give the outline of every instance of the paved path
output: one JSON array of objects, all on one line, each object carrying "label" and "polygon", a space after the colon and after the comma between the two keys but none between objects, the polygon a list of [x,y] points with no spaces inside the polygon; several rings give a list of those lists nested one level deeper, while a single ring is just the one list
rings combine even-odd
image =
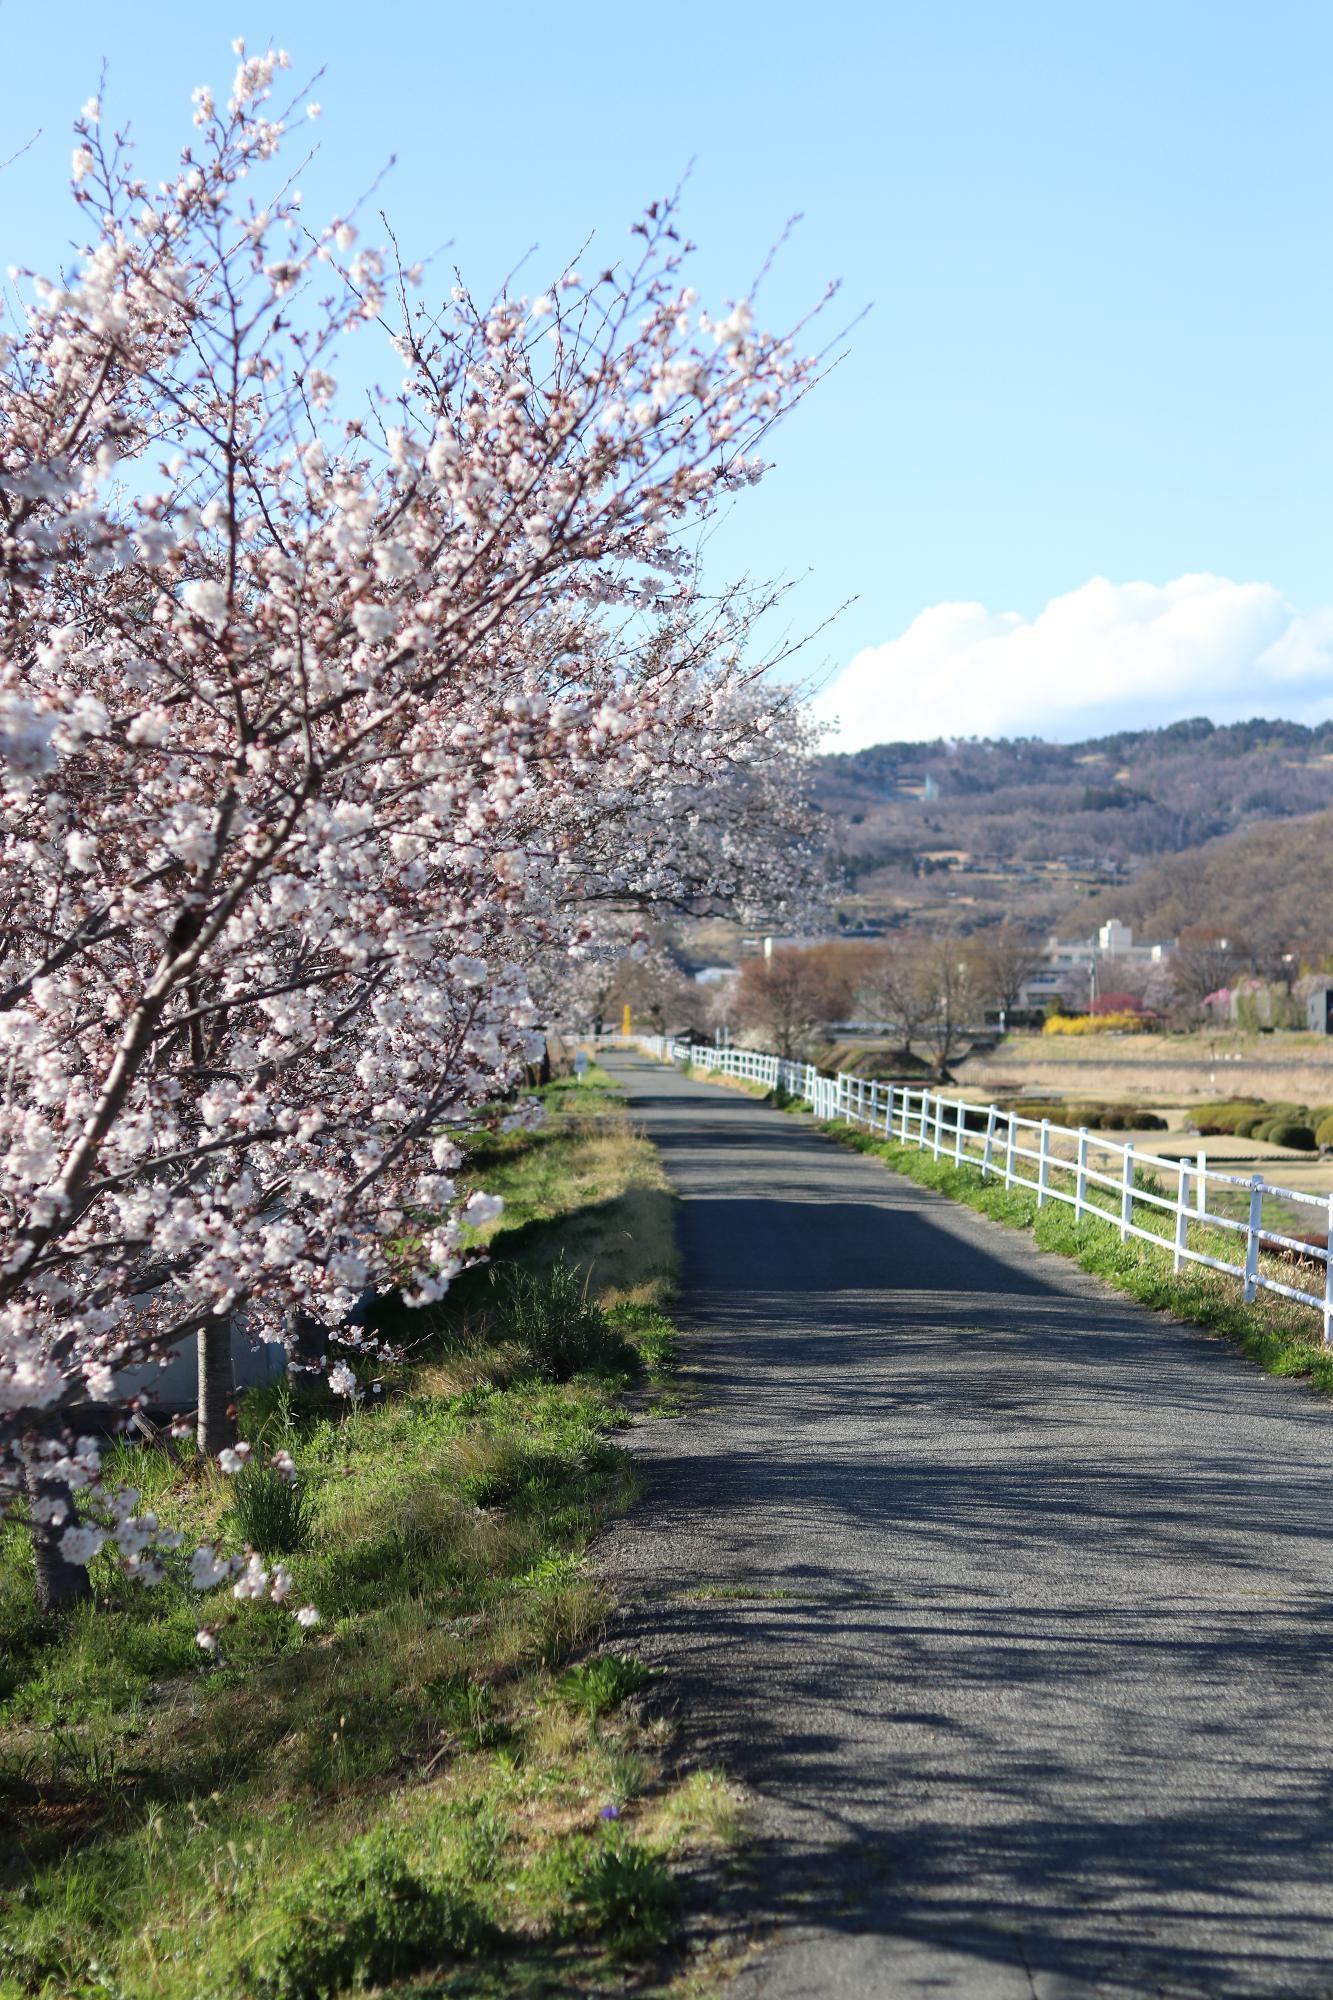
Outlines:
[{"label": "paved path", "polygon": [[1115,1297],[1077,1269],[742,1096],[631,1058],[612,1059],[679,1192],[685,1317],[702,1405],[684,1421],[642,1427],[649,1494],[608,1541],[637,1646],[671,1665],[695,1735],[757,1793],[764,1905],[780,1920],[773,1945],[739,1975],[733,2000],[826,1996],[1078,2000],[1085,1996],[1333,1995],[1333,1563],[1333,1411],[1300,1386],[1266,1378],[1229,1348]]}]

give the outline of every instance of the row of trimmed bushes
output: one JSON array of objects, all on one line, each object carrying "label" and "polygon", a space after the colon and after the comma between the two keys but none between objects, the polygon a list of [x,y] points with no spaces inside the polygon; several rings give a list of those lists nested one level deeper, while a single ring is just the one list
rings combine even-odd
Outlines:
[{"label": "row of trimmed bushes", "polygon": [[[1048,1119],[1052,1124],[1066,1127],[1121,1131],[1144,1130],[1155,1131],[1168,1129],[1168,1120],[1142,1106],[1084,1102],[1075,1103],[1034,1099],[1017,1098],[999,1107],[1002,1114],[1009,1112],[1020,1118],[1038,1121]],[[973,1132],[985,1130],[988,1120],[988,1106],[975,1105],[967,1108],[964,1114],[965,1129]]]},{"label": "row of trimmed bushes", "polygon": [[1270,1101],[1257,1098],[1232,1098],[1205,1103],[1194,1109],[1186,1127],[1203,1135],[1229,1135],[1311,1152],[1333,1144],[1333,1105],[1308,1106],[1287,1101]]},{"label": "row of trimmed bushes", "polygon": [[1143,1106],[1092,1102],[1061,1102],[1018,1098],[1008,1107],[1021,1117],[1038,1120],[1045,1119],[1069,1127],[1116,1131],[1142,1130],[1161,1131],[1168,1129],[1168,1120]]}]

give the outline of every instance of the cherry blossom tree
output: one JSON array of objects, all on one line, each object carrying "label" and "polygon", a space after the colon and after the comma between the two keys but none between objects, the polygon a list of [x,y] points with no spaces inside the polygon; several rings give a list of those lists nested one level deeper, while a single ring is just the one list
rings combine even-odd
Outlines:
[{"label": "cherry blossom tree", "polygon": [[[460,1202],[456,1135],[480,1106],[512,1094],[534,1049],[528,974],[536,961],[594,943],[606,915],[646,906],[703,910],[741,903],[776,848],[765,897],[789,894],[803,867],[791,773],[803,749],[794,707],[744,655],[754,598],[706,595],[689,551],[700,520],[763,471],[755,447],[813,376],[789,338],[757,330],[746,300],[710,317],[685,281],[674,208],[656,204],[638,225],[634,261],[481,306],[460,282],[440,309],[421,304],[421,272],[360,243],[354,218],[309,225],[281,158],[302,105],[273,106],[287,57],[241,46],[229,99],[195,92],[194,136],[171,176],[150,186],[94,99],[78,121],[72,174],[88,242],[61,282],[27,276],[23,315],[0,343],[0,1017],[5,1135],[0,1163],[0,1456],[10,1496],[29,1486],[29,1518],[68,1565],[112,1540],[128,1568],[160,1574],[157,1531],[101,1485],[96,1442],[68,1433],[80,1403],[116,1403],[122,1371],[201,1341],[201,1380],[223,1393],[231,1325],[279,1338],[300,1314],[341,1329],[364,1286],[394,1282],[414,1304],[440,1297],[482,1212]],[[399,379],[349,417],[338,387],[344,347],[380,337]],[[227,1445],[225,1415],[204,1407],[203,1445]],[[232,1574],[204,1552],[197,1582]]]}]

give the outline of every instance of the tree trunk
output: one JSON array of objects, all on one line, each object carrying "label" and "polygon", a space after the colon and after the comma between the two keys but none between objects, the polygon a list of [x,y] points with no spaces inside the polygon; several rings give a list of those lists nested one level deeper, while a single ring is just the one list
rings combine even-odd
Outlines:
[{"label": "tree trunk", "polygon": [[62,1481],[39,1478],[35,1465],[27,1469],[26,1482],[29,1500],[63,1501],[66,1509],[64,1519],[57,1524],[34,1521],[31,1526],[35,1568],[37,1602],[43,1610],[58,1610],[91,1596],[91,1583],[86,1565],[67,1562],[60,1553],[59,1541],[66,1529],[76,1523],[72,1492]]},{"label": "tree trunk", "polygon": [[200,1456],[212,1458],[235,1441],[236,1433],[234,1374],[232,1364],[233,1314],[218,1314],[211,1317],[197,1335],[198,1379],[197,1446]]}]

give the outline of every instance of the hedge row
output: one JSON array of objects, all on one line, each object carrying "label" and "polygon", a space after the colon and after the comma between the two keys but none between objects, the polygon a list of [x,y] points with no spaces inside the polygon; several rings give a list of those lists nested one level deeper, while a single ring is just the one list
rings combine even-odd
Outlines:
[{"label": "hedge row", "polygon": [[1288,1101],[1268,1101],[1257,1098],[1231,1098],[1203,1104],[1195,1109],[1186,1127],[1203,1135],[1228,1135],[1310,1151],[1333,1144],[1333,1105],[1309,1106]]},{"label": "hedge row", "polygon": [[1009,1108],[1021,1117],[1038,1120],[1048,1119],[1053,1123],[1069,1127],[1116,1131],[1163,1131],[1168,1129],[1168,1120],[1143,1106],[1092,1102],[1060,1102],[1019,1098]]}]

